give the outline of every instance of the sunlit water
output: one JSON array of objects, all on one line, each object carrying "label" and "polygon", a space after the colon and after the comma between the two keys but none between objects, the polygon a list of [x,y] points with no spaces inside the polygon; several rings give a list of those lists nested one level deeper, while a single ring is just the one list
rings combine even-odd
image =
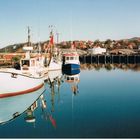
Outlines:
[{"label": "sunlit water", "polygon": [[[95,138],[131,138],[140,137],[140,71],[127,70],[117,69],[113,69],[109,71],[103,68],[98,71],[94,69],[90,70],[81,70],[79,76],[80,80],[75,83],[67,83],[65,75],[55,79],[54,83],[46,80],[46,91],[42,94],[44,95],[41,99],[39,94],[37,102],[37,108],[34,110],[33,115],[35,118],[35,122],[31,123],[24,121],[27,116],[27,110],[19,116],[12,120],[0,126],[0,137],[3,138],[51,138],[49,137],[56,138],[81,138],[85,137],[90,138],[90,137]],[[43,109],[42,104],[42,100],[46,101],[46,105]]]}]

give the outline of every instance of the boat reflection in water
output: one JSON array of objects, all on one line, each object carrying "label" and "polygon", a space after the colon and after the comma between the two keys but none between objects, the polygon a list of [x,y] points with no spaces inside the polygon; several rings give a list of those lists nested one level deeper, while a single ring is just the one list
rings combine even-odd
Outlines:
[{"label": "boat reflection in water", "polygon": [[0,113],[0,124],[4,124],[14,119],[20,115],[32,105],[37,99],[45,90],[45,86],[44,86],[39,89],[33,92],[28,93],[21,95],[11,97],[3,98],[0,99],[0,108],[1,106]]},{"label": "boat reflection in water", "polygon": [[[23,113],[25,113],[24,120],[27,123],[34,123],[35,125],[36,120],[36,116],[35,111],[38,107],[41,112],[41,118],[47,121],[51,122],[52,126],[55,128],[56,128],[56,124],[55,115],[54,110],[55,112],[55,105],[56,101],[58,104],[60,100],[60,89],[61,85],[64,81],[70,84],[71,84],[71,88],[75,96],[79,92],[78,89],[79,78],[80,74],[80,70],[73,71],[73,73],[64,73],[64,71],[62,75],[61,69],[56,71],[51,71],[48,73],[48,77],[46,81],[46,83],[50,89],[50,97],[51,105],[49,109],[48,106],[48,102],[45,100],[47,99],[45,95],[45,86],[36,91],[28,93],[21,95],[11,97],[1,98],[0,101],[0,108],[1,106],[0,113],[0,123],[1,125],[12,121],[14,120]],[[56,94],[57,96],[58,101],[56,100]]]},{"label": "boat reflection in water", "polygon": [[57,70],[55,71],[49,71],[48,74],[48,80],[45,82],[48,84],[51,91],[50,90],[51,98],[51,103],[52,107],[51,108],[51,112],[54,112],[55,96],[57,93],[58,97],[58,102],[60,102],[60,87],[63,82],[62,71],[61,70]]},{"label": "boat reflection in water", "polygon": [[68,71],[63,71],[65,82],[70,84],[71,85],[71,89],[74,95],[78,95],[76,94],[79,93],[78,86],[79,81],[80,83],[80,69],[77,69],[70,72]]},{"label": "boat reflection in water", "polygon": [[51,112],[50,112],[48,107],[47,106],[47,102],[45,98],[45,95],[43,94],[38,98],[39,99],[35,101],[26,111],[26,117],[24,118],[27,123],[34,123],[35,125],[36,117],[34,114],[34,112],[39,106],[39,110],[40,108],[42,113],[41,115],[43,120],[44,119],[46,121],[50,121],[53,127],[56,128],[56,121],[53,116]]},{"label": "boat reflection in water", "polygon": [[108,63],[104,64],[99,64],[101,63],[97,64],[93,63],[92,64],[86,63],[84,63],[79,66],[81,66],[81,70],[94,70],[98,71],[103,69],[107,69],[105,70],[109,71],[113,70],[118,69],[126,71],[128,70],[137,71],[135,72],[140,71],[140,63],[138,64],[124,64],[126,63],[122,64],[124,63],[118,64],[115,63],[113,64]]},{"label": "boat reflection in water", "polygon": [[35,124],[36,120],[36,116],[35,111],[37,108],[41,109],[41,113],[42,119],[45,119],[46,121],[50,121],[53,127],[56,128],[56,121],[53,113],[54,111],[55,97],[55,93],[58,93],[59,96],[60,87],[62,80],[62,74],[61,70],[56,70],[58,71],[51,71],[48,73],[48,77],[46,80],[46,84],[48,84],[51,92],[51,108],[48,108],[48,107],[45,94],[45,85],[41,88],[40,89],[33,92],[22,94],[24,95],[20,95],[11,97],[1,98],[0,101],[0,108],[1,106],[0,113],[0,124],[4,124],[12,121],[23,113],[25,113],[24,120],[26,123],[30,123]]}]

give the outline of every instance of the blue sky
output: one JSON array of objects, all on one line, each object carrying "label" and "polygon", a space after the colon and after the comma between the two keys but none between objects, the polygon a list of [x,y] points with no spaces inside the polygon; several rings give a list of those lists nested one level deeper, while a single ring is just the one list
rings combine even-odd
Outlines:
[{"label": "blue sky", "polygon": [[118,39],[136,37],[140,36],[140,0],[0,0],[0,47],[4,47],[6,45],[23,42],[27,41],[27,26],[30,26],[32,31],[32,42],[47,40],[49,36],[49,30],[48,26],[52,25],[56,26],[54,30],[60,32],[60,38],[59,36],[60,41],[65,40],[93,40],[93,41],[97,39],[101,40],[112,39]]}]

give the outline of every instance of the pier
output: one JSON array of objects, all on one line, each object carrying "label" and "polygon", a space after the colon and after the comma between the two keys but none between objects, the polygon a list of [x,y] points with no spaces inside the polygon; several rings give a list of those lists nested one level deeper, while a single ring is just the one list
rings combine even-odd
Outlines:
[{"label": "pier", "polygon": [[140,63],[140,55],[136,54],[128,55],[119,55],[121,54],[117,55],[105,55],[107,54],[99,55],[95,55],[89,54],[91,55],[80,55],[79,59],[80,59],[81,64],[87,63],[90,64],[94,63],[99,64],[97,63],[106,64],[106,63],[109,64],[107,63],[112,64],[116,63],[119,64],[123,63],[126,64],[136,64]]}]

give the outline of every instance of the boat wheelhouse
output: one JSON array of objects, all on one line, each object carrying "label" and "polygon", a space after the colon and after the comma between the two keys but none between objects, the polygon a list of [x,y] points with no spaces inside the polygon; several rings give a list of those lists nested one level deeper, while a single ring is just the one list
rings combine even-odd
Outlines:
[{"label": "boat wheelhouse", "polygon": [[32,75],[36,76],[40,77],[38,76],[43,76],[48,73],[48,68],[44,66],[44,57],[43,57],[40,55],[36,55],[36,56],[29,58],[31,57],[25,57],[25,58],[20,60],[20,64],[21,72],[24,74]]},{"label": "boat wheelhouse", "polygon": [[76,52],[71,52],[63,54],[63,65],[62,69],[65,70],[73,70],[80,69],[80,67],[79,54]]}]

